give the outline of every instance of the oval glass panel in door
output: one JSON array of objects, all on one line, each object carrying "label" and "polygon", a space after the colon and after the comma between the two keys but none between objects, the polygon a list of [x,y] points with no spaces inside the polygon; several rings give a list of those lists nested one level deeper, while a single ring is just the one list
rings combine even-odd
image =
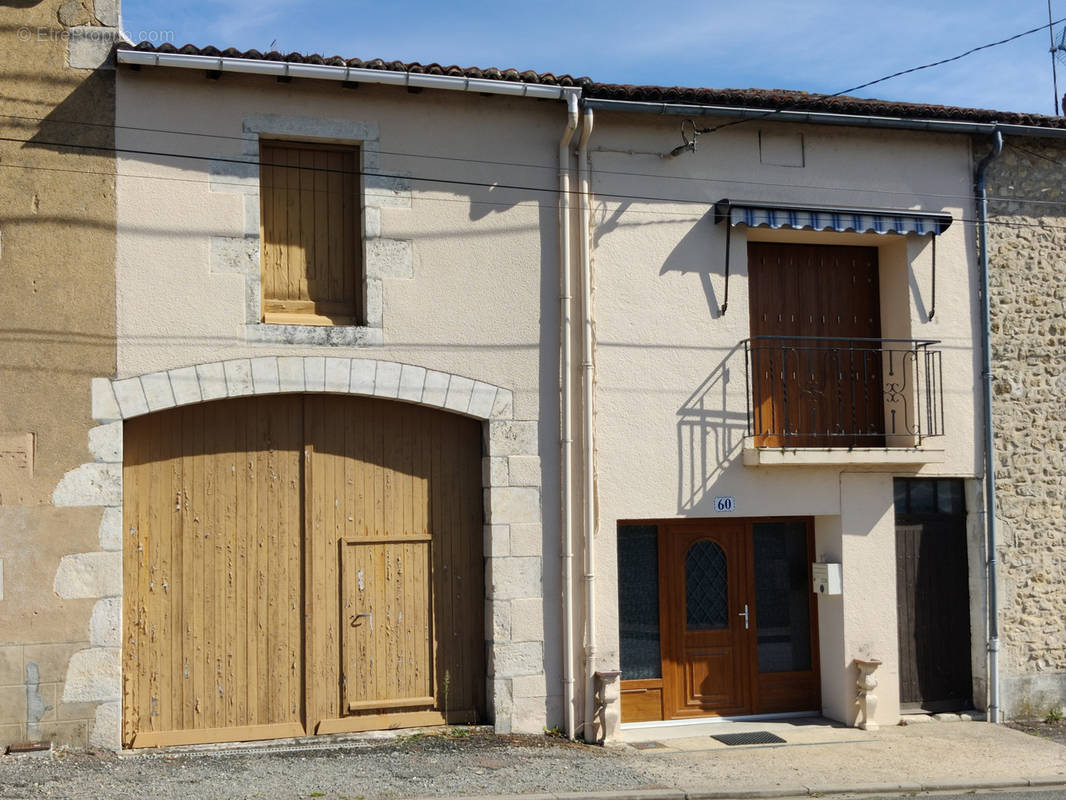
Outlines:
[{"label": "oval glass panel in door", "polygon": [[685,557],[686,626],[688,630],[719,630],[728,628],[728,595],[727,564],[725,554],[719,545],[709,540],[701,540],[692,545]]}]

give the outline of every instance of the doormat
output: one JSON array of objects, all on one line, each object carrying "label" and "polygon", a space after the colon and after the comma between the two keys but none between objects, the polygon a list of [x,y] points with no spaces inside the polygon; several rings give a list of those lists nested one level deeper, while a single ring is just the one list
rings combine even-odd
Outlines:
[{"label": "doormat", "polygon": [[758,732],[714,735],[710,737],[729,746],[762,744],[785,743],[785,740],[772,733],[764,731],[756,731]]}]

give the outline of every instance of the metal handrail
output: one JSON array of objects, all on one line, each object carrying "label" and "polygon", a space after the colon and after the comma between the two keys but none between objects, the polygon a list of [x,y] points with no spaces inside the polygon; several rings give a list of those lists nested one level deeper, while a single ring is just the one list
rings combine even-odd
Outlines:
[{"label": "metal handrail", "polygon": [[758,335],[741,341],[745,355],[747,435],[757,437],[757,445],[767,447],[920,445],[926,437],[944,435],[943,383],[940,351],[930,348],[941,341],[889,338]]}]

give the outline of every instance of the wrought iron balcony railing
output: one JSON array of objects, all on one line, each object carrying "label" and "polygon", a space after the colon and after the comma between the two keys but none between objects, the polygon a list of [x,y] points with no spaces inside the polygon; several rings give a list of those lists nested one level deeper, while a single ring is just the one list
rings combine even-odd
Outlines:
[{"label": "wrought iron balcony railing", "polygon": [[747,393],[747,430],[757,447],[919,447],[925,438],[944,434],[943,388],[940,351],[930,348],[939,341],[921,340],[758,336],[744,341]]}]

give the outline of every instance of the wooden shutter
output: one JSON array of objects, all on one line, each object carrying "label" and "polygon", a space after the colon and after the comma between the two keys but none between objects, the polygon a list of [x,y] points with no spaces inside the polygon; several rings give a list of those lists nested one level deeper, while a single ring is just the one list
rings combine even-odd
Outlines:
[{"label": "wooden shutter", "polygon": [[358,324],[362,317],[362,259],[358,148],[290,142],[266,141],[260,142],[261,209],[261,269],[263,322],[288,324]]}]

